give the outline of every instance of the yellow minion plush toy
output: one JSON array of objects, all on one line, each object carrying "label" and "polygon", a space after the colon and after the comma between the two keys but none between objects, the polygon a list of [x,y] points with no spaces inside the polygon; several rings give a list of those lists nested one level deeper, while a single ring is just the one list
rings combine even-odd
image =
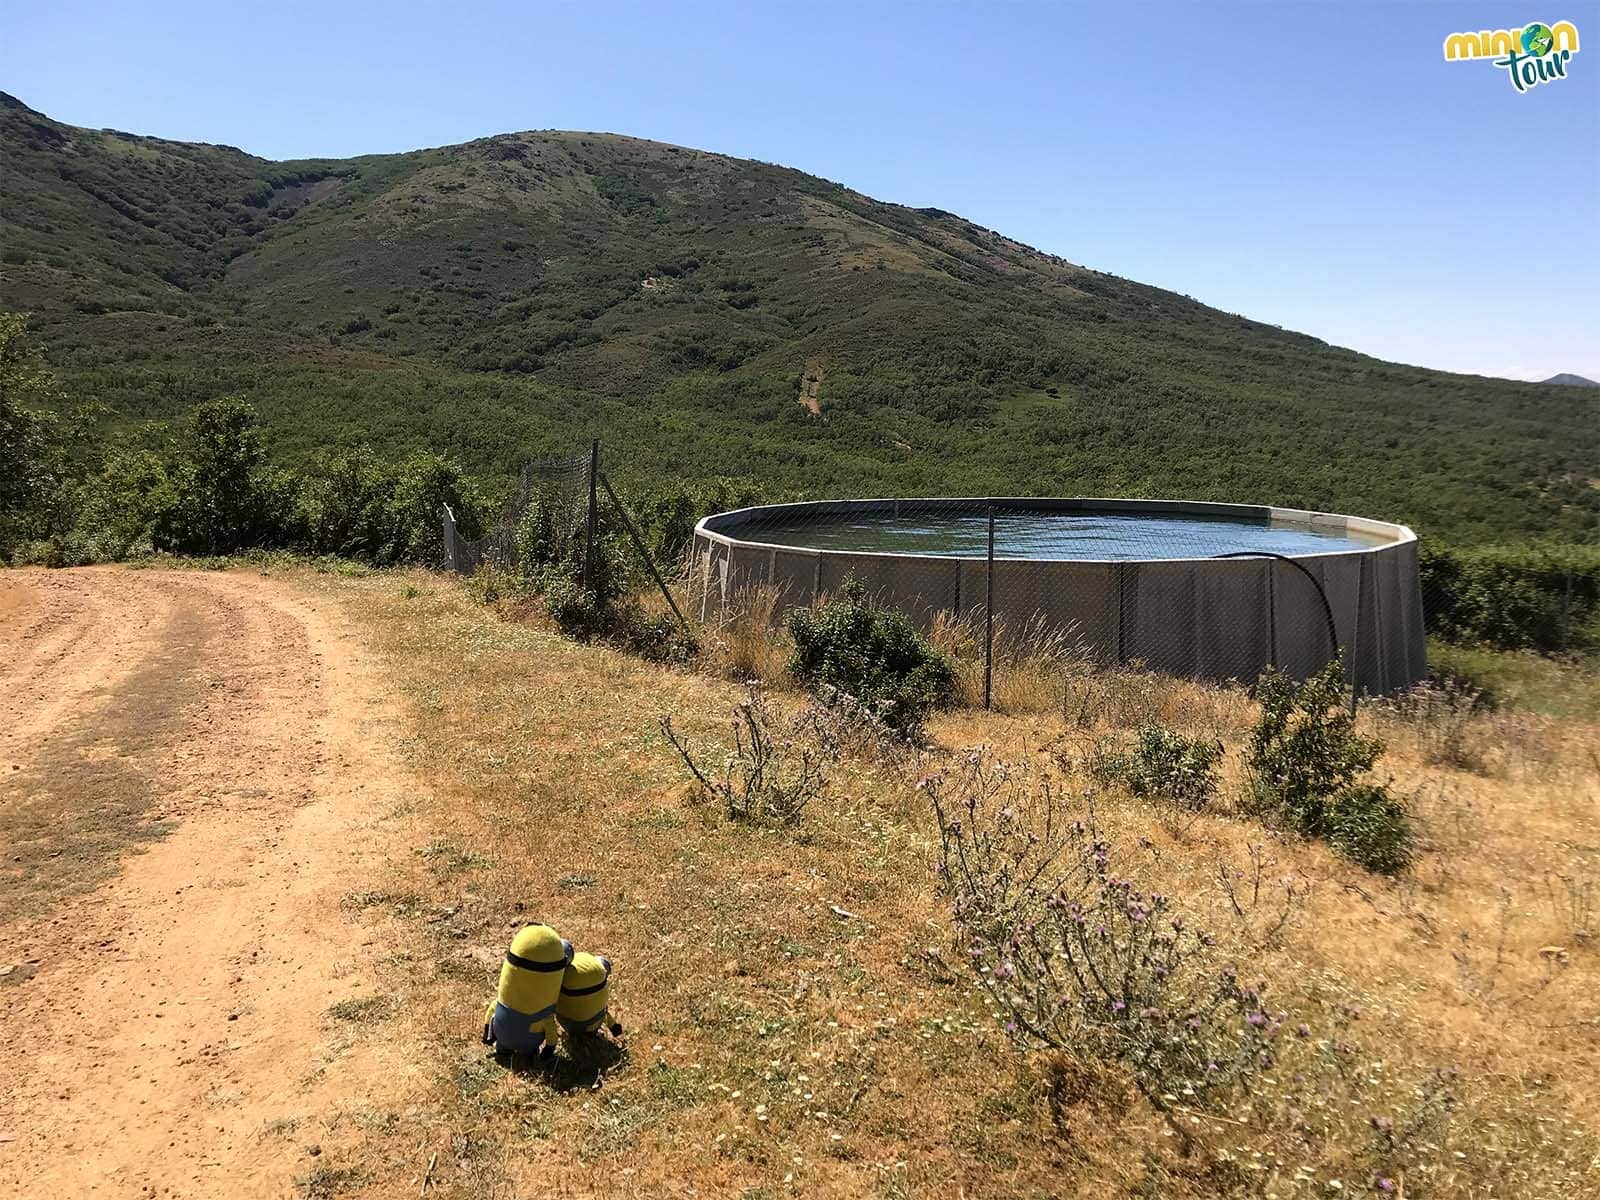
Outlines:
[{"label": "yellow minion plush toy", "polygon": [[565,969],[556,1010],[558,1021],[570,1036],[595,1033],[605,1024],[613,1036],[621,1036],[622,1025],[609,1017],[609,981],[612,968],[609,959],[586,952],[576,952]]},{"label": "yellow minion plush toy", "polygon": [[514,937],[501,969],[496,997],[486,1009],[483,1041],[515,1056],[548,1056],[554,1052],[557,1005],[565,970],[573,957],[572,945],[546,924],[525,925]]}]

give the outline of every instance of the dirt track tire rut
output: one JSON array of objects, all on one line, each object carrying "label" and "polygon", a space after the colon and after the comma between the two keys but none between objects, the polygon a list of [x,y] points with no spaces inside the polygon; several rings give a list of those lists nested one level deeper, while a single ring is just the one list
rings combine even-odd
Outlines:
[{"label": "dirt track tire rut", "polygon": [[375,929],[340,917],[340,897],[368,879],[398,836],[389,815],[409,782],[388,752],[394,718],[354,640],[333,607],[290,585],[248,574],[97,569],[0,575],[0,846],[0,1077],[11,1081],[0,1099],[0,1195],[283,1195],[308,1164],[285,1145],[263,1144],[262,1129],[312,1123],[320,1113],[391,1086],[381,1063],[328,1045],[325,1012],[360,991]]}]

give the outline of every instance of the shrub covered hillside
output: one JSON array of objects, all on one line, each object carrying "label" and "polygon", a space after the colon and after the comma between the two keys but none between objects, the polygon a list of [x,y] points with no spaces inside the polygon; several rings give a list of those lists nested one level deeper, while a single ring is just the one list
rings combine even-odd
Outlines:
[{"label": "shrub covered hillside", "polygon": [[795,170],[614,135],[533,131],[404,154],[274,164],[239,151],[66,126],[0,96],[5,307],[30,313],[67,398],[94,402],[96,428],[122,432],[132,449],[151,449],[147,424],[231,393],[246,396],[261,415],[272,448],[294,462],[331,443],[367,442],[388,460],[421,450],[450,455],[472,474],[508,478],[521,458],[603,435],[616,465],[645,478],[713,476],[731,464],[775,490],[815,495],[869,492],[1156,494],[1281,503],[1385,516],[1456,541],[1590,538],[1600,517],[1596,392],[1452,375],[1388,364],[1040,253],[945,211],[886,204]]}]

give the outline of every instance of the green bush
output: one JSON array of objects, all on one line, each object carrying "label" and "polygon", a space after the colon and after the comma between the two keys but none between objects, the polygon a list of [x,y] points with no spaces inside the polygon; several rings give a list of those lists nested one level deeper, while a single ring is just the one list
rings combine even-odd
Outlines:
[{"label": "green bush", "polygon": [[404,562],[435,562],[442,556],[440,507],[447,502],[458,515],[458,528],[465,539],[477,534],[472,515],[476,507],[459,469],[441,455],[425,452],[413,453],[396,464],[383,460],[368,446],[314,454],[310,467],[300,474],[294,496],[294,509],[289,537],[311,553],[357,558],[380,566]]},{"label": "green bush", "polygon": [[1262,676],[1256,693],[1262,710],[1252,735],[1249,749],[1247,807],[1307,836],[1325,838],[1340,852],[1370,869],[1393,873],[1409,862],[1411,833],[1403,805],[1382,785],[1356,782],[1373,767],[1384,746],[1381,741],[1355,733],[1354,716],[1344,704],[1344,665],[1341,657],[1301,684],[1276,669]]},{"label": "green bush", "polygon": [[840,691],[882,712],[886,724],[903,731],[915,730],[931,710],[950,703],[955,688],[952,665],[921,636],[902,613],[870,604],[860,583],[850,579],[830,602],[818,608],[793,610],[787,624],[796,645],[788,669],[796,680],[814,689],[825,687]]},{"label": "green bush", "polygon": [[1260,678],[1256,695],[1262,712],[1252,733],[1248,766],[1257,808],[1276,812],[1295,827],[1318,835],[1326,826],[1327,806],[1335,795],[1372,767],[1382,750],[1382,742],[1354,733],[1354,716],[1344,704],[1344,669],[1341,657],[1301,684],[1279,670],[1270,670]]},{"label": "green bush", "polygon": [[1419,558],[1425,614],[1430,633],[1453,642],[1505,649],[1531,649],[1547,652],[1600,648],[1600,546],[1531,543],[1453,548],[1425,547]]},{"label": "green bush", "polygon": [[153,451],[117,449],[107,452],[99,472],[88,479],[79,492],[78,509],[73,528],[66,539],[92,543],[99,548],[94,561],[116,561],[151,552],[154,542],[154,532],[158,525],[170,526],[171,515],[179,503],[167,460]]},{"label": "green bush", "polygon": [[10,561],[13,566],[59,567],[63,565],[61,547],[58,541],[42,539],[33,539],[16,544],[11,548]]},{"label": "green bush", "polygon": [[1408,866],[1412,857],[1412,830],[1405,806],[1382,785],[1362,784],[1347,787],[1337,794],[1328,812],[1326,836],[1330,845],[1340,853],[1368,870],[1388,875],[1398,874]]},{"label": "green bush", "polygon": [[669,614],[647,615],[635,604],[630,609],[620,631],[620,640],[625,648],[652,662],[678,664],[689,662],[699,653],[700,644],[693,632],[687,629]]},{"label": "green bush", "polygon": [[[528,507],[513,531],[518,569],[531,578],[536,579],[560,562],[582,552],[585,516],[572,497],[557,486],[541,486],[530,495]],[[575,560],[581,570],[581,558]]]},{"label": "green bush", "polygon": [[544,582],[543,591],[545,603],[549,614],[564,634],[581,641],[590,640],[611,631],[613,620],[610,604],[604,594],[588,587],[576,576],[553,572]]},{"label": "green bush", "polygon": [[531,590],[526,580],[519,574],[491,564],[486,563],[466,579],[465,585],[469,595],[482,604],[491,605],[500,601],[527,597]]},{"label": "green bush", "polygon": [[1194,812],[1206,808],[1215,796],[1218,765],[1223,757],[1223,745],[1219,739],[1189,738],[1165,726],[1153,725],[1140,728],[1133,749],[1124,753],[1108,750],[1097,755],[1091,765],[1092,772],[1101,782],[1120,781],[1137,797],[1164,797]]},{"label": "green bush", "polygon": [[678,567],[687,555],[696,522],[707,515],[749,506],[762,501],[763,493],[753,481],[745,479],[719,478],[703,483],[672,483],[638,491],[628,496],[628,506],[652,556],[660,567],[669,571]]},{"label": "green bush", "polygon": [[631,607],[624,602],[632,588],[633,580],[626,551],[614,532],[603,528],[595,541],[594,556],[586,579],[584,538],[575,536],[559,548],[558,557],[541,570],[521,568],[543,594],[548,611],[564,633],[581,641],[624,633]]}]

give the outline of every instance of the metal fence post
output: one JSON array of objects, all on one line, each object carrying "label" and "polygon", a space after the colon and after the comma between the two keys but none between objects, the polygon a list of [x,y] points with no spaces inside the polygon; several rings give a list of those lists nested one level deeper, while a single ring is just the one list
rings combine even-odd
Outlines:
[{"label": "metal fence post", "polygon": [[599,439],[592,440],[588,479],[588,506],[583,574],[583,585],[590,590],[596,590],[595,549],[598,531],[598,482],[600,443]]},{"label": "metal fence post", "polygon": [[661,575],[646,543],[608,479],[601,475],[600,481],[648,570],[684,631],[692,635],[692,628],[680,610],[667,584]]},{"label": "metal fence post", "polygon": [[987,520],[986,592],[985,609],[985,658],[984,681],[984,706],[987,711],[991,707],[992,695],[993,629],[995,518],[994,504],[988,505]]},{"label": "metal fence post", "polygon": [[445,569],[454,572],[460,572],[456,542],[456,529],[454,515],[448,503],[442,503],[442,537]]}]

